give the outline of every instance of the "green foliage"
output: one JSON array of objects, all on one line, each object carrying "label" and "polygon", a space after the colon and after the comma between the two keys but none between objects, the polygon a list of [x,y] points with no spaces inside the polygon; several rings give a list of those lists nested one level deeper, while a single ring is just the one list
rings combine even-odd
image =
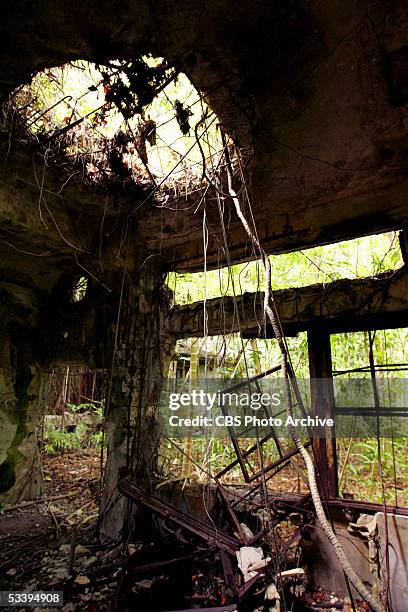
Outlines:
[{"label": "green foliage", "polygon": [[[379,469],[377,440],[372,438],[361,440],[338,440],[337,445],[339,464],[343,471],[343,464],[347,459],[341,485],[341,493],[345,492],[352,493],[356,499],[382,503],[382,490]],[[380,439],[381,462],[385,488],[385,497],[387,502],[396,505],[408,505],[408,489],[407,485],[408,477],[408,439],[397,437],[393,439]]]},{"label": "green foliage", "polygon": [[[133,176],[137,182],[149,180],[153,177],[164,181],[163,186],[171,188],[176,184],[188,189],[193,188],[202,183],[203,169],[202,151],[206,159],[206,171],[210,173],[217,164],[222,148],[215,115],[208,108],[199,93],[184,74],[180,73],[172,80],[173,73],[162,58],[139,57],[130,62],[113,61],[109,66],[100,66],[84,61],[73,62],[41,72],[34,76],[30,84],[15,91],[13,105],[21,114],[29,131],[39,137],[64,132],[63,147],[68,159],[82,155],[89,178],[97,179],[100,169],[111,171],[118,167],[112,165],[109,153],[112,148],[117,155],[120,135],[123,146],[120,156],[121,170],[127,169],[129,177]],[[195,127],[201,144],[201,150],[196,141]]]},{"label": "green foliage", "polygon": [[[330,282],[343,278],[359,278],[373,276],[385,271],[400,268],[403,264],[396,231],[294,252],[270,257],[271,265],[271,282],[273,290]],[[175,302],[181,304],[228,295],[238,295],[244,292],[262,291],[264,287],[264,270],[259,260],[212,271],[189,274],[169,273],[167,282],[175,295]]]},{"label": "green foliage", "polygon": [[101,428],[104,416],[104,401],[96,403],[87,403],[74,404],[68,403],[66,406],[70,413],[74,414],[95,415],[95,425],[88,424],[84,418],[77,421],[75,432],[69,432],[57,427],[53,424],[48,427],[44,434],[44,450],[49,454],[53,455],[76,448],[85,447],[101,447],[104,441],[104,437]]},{"label": "green foliage", "polygon": [[81,447],[81,440],[79,434],[76,432],[67,432],[53,426],[47,430],[44,443],[44,449],[48,454],[53,455],[59,454],[59,453]]},{"label": "green foliage", "polygon": [[[274,289],[279,289],[331,282],[341,278],[355,278],[372,276],[403,266],[397,233],[392,232],[307,250],[271,257],[272,285]],[[264,273],[260,262],[252,262],[225,269],[194,274],[169,274],[168,282],[175,295],[175,301],[182,304],[225,295],[238,295],[246,291],[262,291],[264,287]],[[356,440],[341,439],[337,441],[340,468],[343,472],[341,491],[353,493],[357,499],[382,502],[381,480],[379,476],[377,443],[376,439]],[[227,334],[223,338],[195,339],[207,353],[219,355],[222,350],[225,355],[217,372],[224,377],[253,375],[259,362],[263,371],[279,360],[280,354],[276,341],[259,339],[254,347],[242,340],[238,334]],[[386,487],[386,499],[390,503],[408,504],[408,439],[381,440],[382,470]],[[331,335],[333,367],[335,371],[366,367],[369,363],[369,340],[367,332]],[[378,330],[374,335],[374,356],[376,364],[407,363],[408,329]],[[204,466],[206,456],[213,472],[218,471],[235,458],[229,442],[218,440],[195,440],[193,451],[195,461]],[[307,334],[303,332],[296,337],[286,339],[295,371],[299,378],[309,377]],[[171,473],[178,475],[181,469],[182,458],[170,446],[162,449]],[[381,372],[378,377],[406,377],[405,371]],[[370,377],[370,371],[345,373],[342,377]],[[237,367],[235,361],[244,343],[244,355]],[[231,475],[232,479],[241,477],[238,469]],[[199,478],[203,475],[196,471],[195,477]],[[275,451],[271,447],[270,457]],[[183,446],[181,439],[178,444]]]},{"label": "green foliage", "polygon": [[[374,276],[387,270],[396,269],[403,265],[397,233],[391,232],[271,257],[272,287],[276,289],[305,286],[317,283],[326,283],[342,278],[356,278]],[[174,294],[176,304],[181,304],[228,295],[238,295],[246,291],[262,291],[264,287],[264,272],[260,261],[255,261],[205,273],[185,274],[169,273],[167,281]],[[334,370],[343,370],[368,365],[368,342],[364,332],[331,335]],[[408,330],[401,329],[377,332],[375,340],[376,363],[405,362]],[[294,338],[287,339],[294,368],[299,377],[308,377],[307,336],[303,333]],[[258,340],[257,351],[263,370],[279,359],[279,349],[273,340]],[[224,340],[227,359],[219,372],[226,376],[232,373],[231,364],[242,347],[242,342],[238,335],[227,335]],[[235,372],[235,376],[246,375],[245,365],[249,367],[250,373],[254,373],[255,358],[249,346],[245,350],[245,357]],[[356,376],[367,376],[366,372]],[[402,376],[403,372],[392,374]]]},{"label": "green foliage", "polygon": [[[345,370],[368,366],[369,361],[369,341],[367,332],[356,332],[344,334],[335,334],[331,336],[332,358],[334,371]],[[373,347],[375,360],[376,365],[383,365],[395,363],[407,363],[408,328],[399,329],[379,330],[374,334],[374,343]],[[383,371],[378,373],[378,377],[406,377],[407,373],[403,371],[395,371],[389,372]],[[357,378],[369,377],[371,373],[367,372],[351,372],[345,376]]]},{"label": "green foliage", "polygon": [[89,402],[77,404],[67,403],[66,406],[70,412],[74,413],[93,413],[102,421],[104,414],[105,400],[101,400],[103,401],[97,403]]},{"label": "green foliage", "polygon": [[91,434],[90,439],[90,446],[100,448],[102,447],[105,441],[105,437],[104,436],[103,431],[98,431],[96,432]]}]

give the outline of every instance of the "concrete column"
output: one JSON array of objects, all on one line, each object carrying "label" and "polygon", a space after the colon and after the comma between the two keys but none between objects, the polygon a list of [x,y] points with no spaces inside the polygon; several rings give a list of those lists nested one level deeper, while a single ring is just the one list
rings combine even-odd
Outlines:
[{"label": "concrete column", "polygon": [[127,503],[117,490],[117,483],[122,477],[127,476],[149,489],[154,481],[159,437],[159,425],[156,408],[162,383],[167,373],[174,345],[167,333],[169,303],[167,291],[162,276],[151,266],[145,268],[142,274],[132,282],[126,281],[121,290],[120,307],[118,325],[113,326],[111,339],[112,349],[111,379],[108,384],[106,418],[107,458],[105,474],[105,485],[101,504],[100,531],[102,539],[117,540],[129,517]]}]

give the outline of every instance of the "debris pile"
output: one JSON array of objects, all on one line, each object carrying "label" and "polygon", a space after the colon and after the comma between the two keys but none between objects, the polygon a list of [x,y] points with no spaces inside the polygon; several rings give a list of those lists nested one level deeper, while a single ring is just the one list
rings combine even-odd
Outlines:
[{"label": "debris pile", "polygon": [[[124,479],[119,483],[119,490],[139,508],[145,508],[158,518],[158,542],[163,542],[163,533],[167,534],[166,543],[142,548],[129,558],[123,570],[118,599],[139,609],[191,612],[196,609],[245,612],[278,612],[282,610],[316,610],[320,609],[349,610],[347,600],[323,589],[315,589],[302,565],[302,531],[308,529],[315,519],[309,507],[309,495],[300,496],[297,502],[280,497],[270,502],[268,525],[259,520],[259,499],[251,509],[251,500],[244,499],[240,492],[219,485],[214,488],[214,503],[207,521],[181,510],[176,506]],[[147,557],[155,560],[146,562]]]},{"label": "debris pile", "polygon": [[[130,526],[125,539],[118,544],[104,545],[97,538],[97,498],[84,474],[84,451],[70,454],[70,466],[61,467],[61,458],[48,457],[46,469],[47,502],[29,502],[6,510],[0,533],[3,556],[0,568],[4,588],[32,590],[61,590],[64,594],[64,612],[79,610],[129,610],[136,609],[163,612],[202,610],[230,612],[272,612],[304,610],[368,610],[353,591],[350,596],[323,587],[325,580],[320,585],[316,559],[316,533],[320,532],[309,494],[279,493],[270,488],[272,476],[294,458],[296,452],[282,449],[281,459],[254,471],[247,450],[227,467],[227,471],[240,463],[248,470],[249,482],[241,485],[223,483],[221,478],[226,470],[216,476],[212,484],[196,485],[206,497],[206,504],[189,507],[189,487],[182,489],[176,482],[149,492],[126,477],[119,482],[119,493],[129,499]],[[369,561],[368,572],[375,578],[379,572],[376,519],[359,511],[358,502],[348,500],[328,500],[333,513],[343,517],[341,538],[348,534],[354,545],[359,541]],[[88,452],[88,476],[96,478],[98,459]],[[325,552],[321,550],[318,554],[324,559]],[[257,472],[259,477],[252,479],[252,474]],[[70,485],[75,473],[75,484]]]}]

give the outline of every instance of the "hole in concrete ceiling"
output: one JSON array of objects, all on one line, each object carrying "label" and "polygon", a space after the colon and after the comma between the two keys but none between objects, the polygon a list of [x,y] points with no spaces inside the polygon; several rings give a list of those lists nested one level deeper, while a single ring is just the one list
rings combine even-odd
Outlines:
[{"label": "hole in concrete ceiling", "polygon": [[54,162],[67,171],[67,178],[74,172],[81,172],[85,180],[103,184],[107,179],[142,187],[152,185],[157,190],[180,189],[188,193],[202,183],[204,158],[207,176],[216,168],[221,152],[221,140],[217,130],[217,118],[205,102],[203,94],[197,91],[185,75],[177,72],[160,58],[143,57],[131,62],[115,61],[103,66],[83,61],[73,62],[46,70],[34,76],[30,82],[14,91],[5,112],[6,121],[36,145],[43,145],[43,153],[49,166]]},{"label": "hole in concrete ceiling", "polygon": [[72,302],[77,303],[81,301],[85,298],[88,286],[88,277],[82,276],[73,284],[72,293]]}]

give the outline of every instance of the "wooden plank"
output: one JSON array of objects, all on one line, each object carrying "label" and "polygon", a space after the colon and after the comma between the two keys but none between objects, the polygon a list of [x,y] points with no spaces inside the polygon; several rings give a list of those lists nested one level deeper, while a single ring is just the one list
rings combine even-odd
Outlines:
[{"label": "wooden plank", "polygon": [[[312,414],[324,418],[333,418],[334,397],[332,375],[332,365],[330,341],[330,334],[324,330],[312,330],[308,332],[308,344]],[[322,492],[326,498],[338,496],[337,458],[336,449],[336,441],[331,428],[326,428],[326,438],[314,438],[313,443],[319,477],[318,483],[323,490]]]}]

